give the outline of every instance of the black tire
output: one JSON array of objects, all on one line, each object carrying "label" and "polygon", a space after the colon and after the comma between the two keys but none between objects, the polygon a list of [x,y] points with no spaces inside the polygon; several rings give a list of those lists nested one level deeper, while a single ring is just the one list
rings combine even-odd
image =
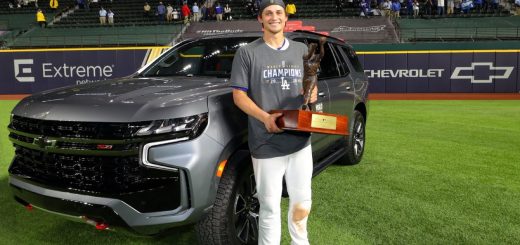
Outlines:
[{"label": "black tire", "polygon": [[250,155],[242,153],[227,164],[223,174],[221,178],[214,205],[208,214],[200,221],[196,224],[196,231],[199,244],[231,245],[240,244],[258,244],[258,224],[259,202],[255,196],[256,192],[256,185]]},{"label": "black tire", "polygon": [[355,110],[353,114],[354,120],[350,126],[350,130],[351,134],[348,135],[346,139],[346,150],[345,154],[338,162],[339,164],[344,165],[354,165],[360,162],[362,158],[364,152],[365,146],[365,120],[363,115],[359,111]]}]

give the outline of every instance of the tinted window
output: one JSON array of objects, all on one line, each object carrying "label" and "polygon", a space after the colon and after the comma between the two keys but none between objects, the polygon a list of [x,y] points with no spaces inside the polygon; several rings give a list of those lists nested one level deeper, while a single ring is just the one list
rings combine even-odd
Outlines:
[{"label": "tinted window", "polygon": [[[334,55],[329,45],[326,43],[324,46],[324,51],[325,53],[323,59],[321,60],[320,67],[320,71],[318,75],[319,80],[320,79],[338,77],[339,75],[338,66],[337,68],[336,62],[334,58]],[[309,42],[318,44],[318,40],[308,40]],[[319,48],[317,48],[315,53],[319,53]]]},{"label": "tinted window", "polygon": [[349,70],[346,59],[340,50],[340,47],[337,45],[333,45],[335,51],[337,55],[336,56],[338,59],[338,63],[341,75],[341,76],[345,76],[348,75],[350,71]]},{"label": "tinted window", "polygon": [[257,38],[242,38],[240,39],[225,39],[203,40],[187,44],[170,51],[144,72],[142,76],[172,76],[179,75],[184,76],[188,75],[199,76],[229,76],[231,72],[233,58],[235,53],[238,48]]},{"label": "tinted window", "polygon": [[352,48],[342,47],[344,51],[349,59],[352,65],[357,72],[364,72],[363,69],[362,65],[360,62],[356,53]]}]

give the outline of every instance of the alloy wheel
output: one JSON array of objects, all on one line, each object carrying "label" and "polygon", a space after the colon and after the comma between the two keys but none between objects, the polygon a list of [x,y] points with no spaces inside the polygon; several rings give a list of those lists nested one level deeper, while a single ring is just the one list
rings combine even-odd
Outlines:
[{"label": "alloy wheel", "polygon": [[256,244],[258,237],[258,226],[259,202],[256,196],[256,184],[254,174],[251,173],[249,176],[242,179],[238,186],[234,206],[233,212],[235,231],[237,239],[244,244]]},{"label": "alloy wheel", "polygon": [[355,125],[354,140],[354,154],[356,157],[356,158],[360,157],[363,152],[364,149],[365,135],[363,123],[362,121],[357,121]]}]

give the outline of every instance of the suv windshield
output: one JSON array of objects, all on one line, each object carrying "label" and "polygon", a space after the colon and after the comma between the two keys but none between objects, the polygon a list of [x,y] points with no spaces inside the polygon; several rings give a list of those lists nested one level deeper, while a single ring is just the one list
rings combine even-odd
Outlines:
[{"label": "suv windshield", "polygon": [[238,48],[258,38],[256,37],[243,37],[245,38],[224,39],[202,40],[190,43],[169,51],[148,68],[140,75],[145,77],[162,76],[229,76],[231,72],[233,58],[235,53]]}]

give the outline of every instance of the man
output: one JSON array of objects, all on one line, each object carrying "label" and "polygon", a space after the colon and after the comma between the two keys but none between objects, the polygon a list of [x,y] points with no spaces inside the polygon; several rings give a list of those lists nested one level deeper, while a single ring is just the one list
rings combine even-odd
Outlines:
[{"label": "man", "polygon": [[196,2],[195,2],[192,7],[193,20],[194,22],[198,22],[200,21],[200,17],[199,8]]},{"label": "man", "polygon": [[115,16],[114,12],[112,12],[109,8],[107,15],[108,24],[112,26],[114,25],[114,16]]},{"label": "man", "polygon": [[202,21],[206,21],[207,19],[207,15],[208,11],[207,7],[207,3],[203,3],[203,4],[200,9],[201,15],[201,19]]},{"label": "man", "polygon": [[107,12],[102,6],[99,12],[99,15],[100,25],[105,25],[106,23]]},{"label": "man", "polygon": [[143,11],[143,15],[146,17],[150,17],[151,15],[151,7],[146,1],[143,8],[144,13]]},{"label": "man", "polygon": [[369,10],[370,5],[365,0],[361,0],[360,6],[361,10],[360,16],[365,16],[363,17],[369,18],[370,12],[370,8]]},{"label": "man", "polygon": [[171,22],[173,19],[173,14],[174,8],[170,5],[172,4],[168,4],[168,6],[166,8],[166,18],[167,22]]},{"label": "man", "polygon": [[447,0],[447,15],[453,15],[454,13],[454,7],[455,5],[454,0]]},{"label": "man", "polygon": [[193,17],[193,21],[195,22],[199,22],[200,20],[200,9],[198,5],[196,4],[198,3],[193,3],[193,7],[192,5],[191,10]]},{"label": "man", "polygon": [[383,4],[383,11],[385,12],[383,12],[385,16],[390,17],[391,17],[391,8],[392,4],[390,0],[386,0]]},{"label": "man", "polygon": [[444,10],[445,4],[444,0],[438,0],[437,3],[437,12],[438,16],[443,16],[444,14]]},{"label": "man", "polygon": [[184,3],[181,9],[182,14],[184,22],[184,24],[186,24],[190,21],[189,20],[191,13],[190,8],[188,6],[187,2],[184,2]]},{"label": "man", "polygon": [[38,9],[36,15],[37,22],[38,22],[41,28],[47,27],[47,24],[45,16],[41,9]]},{"label": "man", "polygon": [[401,5],[399,1],[398,0],[394,0],[391,7],[392,11],[393,20],[394,19],[399,19],[400,17],[400,13]]},{"label": "man", "polygon": [[230,9],[229,4],[225,4],[227,5],[224,8],[224,19],[227,20],[232,20],[231,11],[231,7]]},{"label": "man", "polygon": [[220,3],[217,2],[215,9],[216,19],[218,21],[222,21],[223,13],[224,12],[222,7],[221,7]]},{"label": "man", "polygon": [[[263,26],[263,36],[238,50],[234,58],[231,76],[231,85],[233,89],[233,96],[235,104],[248,115],[248,141],[252,159],[260,208],[259,219],[259,239],[258,244],[280,244],[281,234],[281,217],[280,206],[282,190],[282,183],[284,174],[290,199],[288,218],[288,223],[292,244],[309,244],[307,236],[307,218],[311,209],[311,182],[313,167],[309,133],[282,131],[276,124],[276,119],[283,115],[279,113],[269,114],[270,109],[299,109],[303,103],[303,95],[302,82],[304,69],[303,58],[308,49],[304,44],[287,39],[284,35],[284,28],[288,19],[285,9],[285,5],[282,0],[263,0],[259,6],[258,20]],[[314,103],[317,99],[317,89],[313,89],[310,102]],[[278,71],[290,71],[288,73]]]},{"label": "man", "polygon": [[430,0],[426,0],[425,5],[425,16],[426,14],[429,18],[432,14],[433,2]]},{"label": "man", "polygon": [[157,17],[160,24],[162,24],[165,20],[166,8],[162,2],[160,1],[157,7]]}]

